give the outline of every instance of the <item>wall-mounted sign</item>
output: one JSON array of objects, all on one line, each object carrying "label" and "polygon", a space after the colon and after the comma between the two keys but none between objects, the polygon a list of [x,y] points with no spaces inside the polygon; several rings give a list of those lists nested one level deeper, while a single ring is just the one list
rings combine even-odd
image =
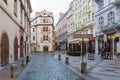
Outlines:
[{"label": "wall-mounted sign", "polygon": [[76,34],[72,36],[74,37],[72,38],[93,38],[93,34]]}]

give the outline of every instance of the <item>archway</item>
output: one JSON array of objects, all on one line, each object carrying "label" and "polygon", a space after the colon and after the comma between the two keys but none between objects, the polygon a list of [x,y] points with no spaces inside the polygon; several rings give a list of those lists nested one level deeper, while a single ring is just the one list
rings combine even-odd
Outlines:
[{"label": "archway", "polygon": [[2,36],[1,41],[1,66],[3,66],[9,63],[9,41],[8,36],[5,32]]},{"label": "archway", "polygon": [[44,46],[43,48],[44,52],[48,52],[49,49],[48,46]]},{"label": "archway", "polygon": [[17,61],[18,59],[18,41],[17,36],[14,41],[14,61]]}]

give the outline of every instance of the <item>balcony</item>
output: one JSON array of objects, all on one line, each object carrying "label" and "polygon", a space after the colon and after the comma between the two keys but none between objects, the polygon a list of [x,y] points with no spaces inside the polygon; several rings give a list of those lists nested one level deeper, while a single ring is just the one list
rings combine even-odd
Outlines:
[{"label": "balcony", "polygon": [[95,21],[91,21],[87,22],[84,26],[85,27],[89,27],[94,25],[95,23]]},{"label": "balcony", "polygon": [[116,32],[120,30],[120,22],[115,23],[117,22],[115,22],[109,25],[106,25],[101,27],[101,31],[104,33],[112,33]]}]

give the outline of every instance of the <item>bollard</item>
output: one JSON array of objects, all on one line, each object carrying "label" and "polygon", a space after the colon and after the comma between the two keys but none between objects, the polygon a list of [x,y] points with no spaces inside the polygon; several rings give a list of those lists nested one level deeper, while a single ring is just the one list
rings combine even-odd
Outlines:
[{"label": "bollard", "polygon": [[10,67],[10,78],[14,78],[14,66],[12,64]]},{"label": "bollard", "polygon": [[26,56],[26,64],[30,63],[29,62],[29,56]]},{"label": "bollard", "polygon": [[58,60],[61,60],[61,55],[59,53],[58,58]]},{"label": "bollard", "polygon": [[66,57],[65,59],[65,63],[68,64],[69,64],[69,57]]},{"label": "bollard", "polygon": [[87,66],[86,62],[82,62],[81,65],[81,73],[86,73],[87,72],[86,69],[86,64]]},{"label": "bollard", "polygon": [[24,59],[22,57],[22,62],[21,66],[24,67]]}]

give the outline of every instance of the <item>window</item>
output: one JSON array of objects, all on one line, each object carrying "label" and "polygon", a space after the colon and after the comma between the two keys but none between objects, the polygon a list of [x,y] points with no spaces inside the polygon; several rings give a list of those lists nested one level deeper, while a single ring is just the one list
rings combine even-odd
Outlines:
[{"label": "window", "polygon": [[33,42],[35,40],[35,36],[33,36]]},{"label": "window", "polygon": [[7,4],[7,0],[3,0],[6,4]]},{"label": "window", "polygon": [[102,0],[98,3],[99,9],[103,8],[104,4],[104,0]]},{"label": "window", "polygon": [[87,17],[86,19],[86,24],[87,22]]},{"label": "window", "polygon": [[92,14],[92,21],[94,21],[94,16],[95,16],[93,12]]},{"label": "window", "polygon": [[104,26],[104,19],[105,18],[101,17],[99,19],[99,28],[103,26]]},{"label": "window", "polygon": [[20,5],[21,8],[20,9],[21,15],[20,13],[21,17],[21,25],[22,23],[23,16],[22,13],[22,5]]},{"label": "window", "polygon": [[43,19],[43,23],[48,23],[48,19]]},{"label": "window", "polygon": [[90,22],[90,13],[88,16],[88,22]]},{"label": "window", "polygon": [[48,36],[43,36],[43,40],[45,41],[48,41]]},{"label": "window", "polygon": [[14,14],[17,18],[17,0],[14,0]]},{"label": "window", "polygon": [[33,28],[33,32],[35,32],[35,28]]},{"label": "window", "polygon": [[113,22],[114,24],[115,17],[114,12],[110,12],[108,15],[108,25],[112,24]]},{"label": "window", "polygon": [[43,31],[48,31],[48,27],[43,27]]}]

